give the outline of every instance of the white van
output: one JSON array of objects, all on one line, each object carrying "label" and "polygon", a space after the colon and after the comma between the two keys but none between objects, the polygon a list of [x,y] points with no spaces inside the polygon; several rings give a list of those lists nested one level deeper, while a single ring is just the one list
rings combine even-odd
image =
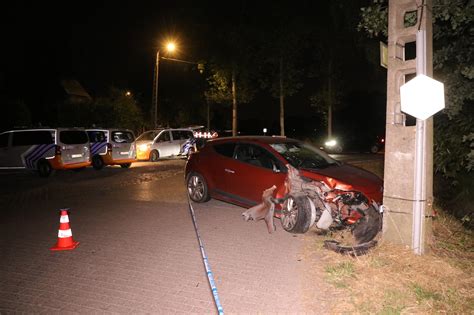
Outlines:
[{"label": "white van", "polygon": [[59,128],[57,129],[28,129],[7,131],[0,134],[0,169],[20,169],[24,168],[38,171],[40,176],[45,177],[49,176],[52,170],[75,169],[83,168],[90,165],[89,142],[87,135],[84,129],[76,128]]},{"label": "white van", "polygon": [[194,150],[189,144],[195,140],[192,130],[184,128],[169,128],[165,129],[159,129],[147,131],[143,133],[136,139],[137,151],[137,160],[143,160],[156,161],[160,158],[167,157],[172,157],[185,156]]},{"label": "white van", "polygon": [[97,171],[108,165],[119,165],[123,168],[129,168],[132,163],[136,161],[136,154],[135,137],[132,131],[125,129],[86,129],[90,143],[90,151],[92,165]]}]

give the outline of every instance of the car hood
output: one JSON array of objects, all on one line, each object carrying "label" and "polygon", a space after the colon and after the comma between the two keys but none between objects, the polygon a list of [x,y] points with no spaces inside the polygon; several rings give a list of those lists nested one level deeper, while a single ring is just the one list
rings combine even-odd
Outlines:
[{"label": "car hood", "polygon": [[136,140],[136,144],[138,145],[145,144],[150,144],[153,142],[150,140]]},{"label": "car hood", "polygon": [[383,180],[374,174],[358,167],[346,164],[341,165],[336,165],[325,168],[312,171],[307,169],[301,170],[301,175],[316,180],[322,180],[332,188],[347,190],[355,190],[361,192],[380,202],[382,198]]}]

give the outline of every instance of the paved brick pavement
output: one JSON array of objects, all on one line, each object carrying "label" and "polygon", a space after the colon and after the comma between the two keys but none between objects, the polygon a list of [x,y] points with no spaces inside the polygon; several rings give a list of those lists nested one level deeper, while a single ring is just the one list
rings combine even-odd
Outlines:
[{"label": "paved brick pavement", "polygon": [[[0,314],[33,313],[168,314],[180,313],[215,314],[216,310],[203,265],[195,233],[188,210],[182,174],[180,170],[161,174],[159,180],[135,181],[111,187],[104,185],[87,187],[84,183],[76,187],[72,181],[64,187],[43,185],[24,193],[13,193],[1,199],[0,234]],[[219,295],[226,314],[324,313],[313,304],[309,310],[302,294],[307,289],[306,266],[302,254],[304,244],[303,235],[295,236],[284,232],[277,221],[277,232],[271,235],[266,230],[263,222],[243,222],[240,214],[246,209],[212,200],[204,204],[194,204],[199,228],[216,282]],[[59,225],[59,211],[63,207],[72,208],[69,218],[74,239],[81,243],[72,251],[52,252],[48,249],[55,244]]]}]

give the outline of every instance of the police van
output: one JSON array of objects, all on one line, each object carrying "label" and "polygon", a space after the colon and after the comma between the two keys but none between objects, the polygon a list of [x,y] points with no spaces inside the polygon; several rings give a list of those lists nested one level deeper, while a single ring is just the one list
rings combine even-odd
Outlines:
[{"label": "police van", "polygon": [[154,162],[161,158],[165,158],[185,156],[193,150],[193,145],[195,141],[193,131],[187,128],[167,128],[163,129],[159,129],[147,131],[143,133],[136,139],[137,149],[137,160],[146,160]]},{"label": "police van", "polygon": [[90,165],[89,141],[85,130],[78,128],[59,128],[55,129],[32,129],[12,130],[4,132],[0,134],[0,169],[25,169],[36,170],[41,177],[48,177],[52,170],[80,169]]},{"label": "police van", "polygon": [[125,129],[86,129],[90,143],[90,152],[92,165],[97,171],[108,165],[119,165],[123,168],[129,168],[132,163],[136,161],[136,152],[135,137],[132,131]]}]

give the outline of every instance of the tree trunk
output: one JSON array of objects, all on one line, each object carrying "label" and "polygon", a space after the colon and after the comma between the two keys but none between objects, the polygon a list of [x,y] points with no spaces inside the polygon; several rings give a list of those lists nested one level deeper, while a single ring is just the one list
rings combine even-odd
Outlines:
[{"label": "tree trunk", "polygon": [[236,79],[235,70],[233,70],[232,73],[232,98],[233,102],[232,115],[232,134],[233,136],[237,136],[237,104],[236,85]]},{"label": "tree trunk", "polygon": [[284,107],[284,99],[283,80],[283,59],[281,56],[280,61],[280,134],[281,136],[285,136],[285,129],[284,122],[285,124]]}]

